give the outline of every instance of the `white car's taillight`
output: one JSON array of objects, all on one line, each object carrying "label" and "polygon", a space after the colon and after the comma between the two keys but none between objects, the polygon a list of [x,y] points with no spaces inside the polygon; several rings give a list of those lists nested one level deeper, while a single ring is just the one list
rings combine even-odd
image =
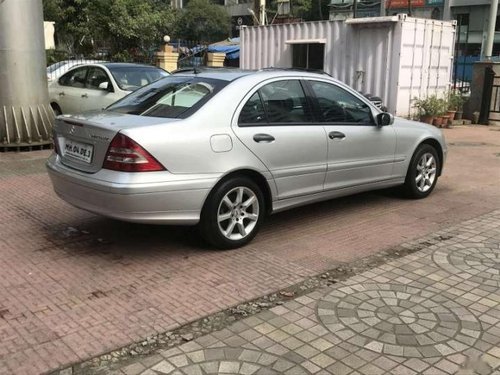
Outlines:
[{"label": "white car's taillight", "polygon": [[112,170],[128,172],[138,172],[161,171],[165,169],[155,158],[137,143],[130,138],[122,134],[118,133],[113,139],[106,154],[105,159],[103,164],[103,168]]}]

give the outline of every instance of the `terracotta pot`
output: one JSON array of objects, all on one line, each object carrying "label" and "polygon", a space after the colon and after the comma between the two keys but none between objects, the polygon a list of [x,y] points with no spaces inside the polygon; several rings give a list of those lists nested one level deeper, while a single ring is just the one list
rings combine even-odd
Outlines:
[{"label": "terracotta pot", "polygon": [[451,121],[453,121],[455,119],[456,111],[454,110],[448,110],[447,113]]},{"label": "terracotta pot", "polygon": [[439,128],[441,127],[443,122],[443,118],[439,116],[440,117],[435,117],[432,123],[435,126]]},{"label": "terracotta pot", "polygon": [[450,126],[449,122],[450,120],[450,116],[448,115],[444,115],[440,117],[442,117],[442,127],[449,128]]},{"label": "terracotta pot", "polygon": [[433,123],[434,117],[430,115],[421,115],[420,117],[420,121],[424,123],[431,124]]}]

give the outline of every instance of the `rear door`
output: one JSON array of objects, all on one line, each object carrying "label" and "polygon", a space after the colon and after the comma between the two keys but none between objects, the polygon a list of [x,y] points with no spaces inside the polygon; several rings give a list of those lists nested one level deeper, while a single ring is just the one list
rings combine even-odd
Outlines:
[{"label": "rear door", "polygon": [[60,107],[63,113],[79,113],[82,109],[82,96],[85,92],[85,88],[88,71],[88,67],[80,67],[71,70],[58,79],[58,86],[56,90],[56,96]]},{"label": "rear door", "polygon": [[371,107],[363,100],[345,88],[331,82],[317,80],[308,80],[307,85],[313,97],[314,114],[318,124],[323,124],[327,138],[328,146],[327,169],[325,183],[325,190],[353,187],[387,180],[393,178],[393,168],[396,143],[396,135],[392,125],[380,127],[376,125]]},{"label": "rear door", "polygon": [[301,195],[322,192],[326,169],[326,157],[327,147],[326,136],[322,124],[313,124],[311,114],[311,109],[300,80],[296,78],[288,78],[276,80],[262,84],[249,93],[237,113],[237,124],[233,124],[233,129],[238,137],[267,167],[273,176],[277,187],[279,200]]}]

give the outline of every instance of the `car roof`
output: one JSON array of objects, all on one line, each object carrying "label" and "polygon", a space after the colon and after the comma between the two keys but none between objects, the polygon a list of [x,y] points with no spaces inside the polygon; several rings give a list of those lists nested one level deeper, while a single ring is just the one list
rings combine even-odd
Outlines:
[{"label": "car roof", "polygon": [[310,71],[302,69],[286,68],[267,68],[259,70],[248,70],[233,68],[188,68],[184,69],[180,69],[171,73],[175,76],[195,76],[201,78],[208,78],[229,81],[233,81],[239,78],[247,76],[259,76],[259,78],[264,79],[276,77],[327,77],[332,79],[330,75],[321,71]]},{"label": "car roof", "polygon": [[144,64],[130,63],[125,63],[109,62],[105,62],[100,64],[108,68],[120,68],[135,67],[139,67],[156,68],[161,69],[157,67],[156,66]]}]

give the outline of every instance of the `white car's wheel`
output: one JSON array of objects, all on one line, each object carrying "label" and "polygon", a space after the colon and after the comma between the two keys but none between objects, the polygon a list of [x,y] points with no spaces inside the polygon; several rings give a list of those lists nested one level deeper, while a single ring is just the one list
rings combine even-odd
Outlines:
[{"label": "white car's wheel", "polygon": [[208,198],[202,213],[200,223],[200,229],[202,237],[214,247],[222,249],[228,249],[240,247],[248,243],[254,238],[258,231],[263,219],[265,211],[263,194],[257,184],[250,179],[243,177],[236,177],[228,180],[217,186]]},{"label": "white car's wheel", "polygon": [[438,178],[438,174],[440,166],[437,151],[431,145],[423,144],[417,148],[412,158],[407,174],[404,186],[405,193],[410,197],[415,199],[419,199],[427,197],[432,192],[436,185]]}]

